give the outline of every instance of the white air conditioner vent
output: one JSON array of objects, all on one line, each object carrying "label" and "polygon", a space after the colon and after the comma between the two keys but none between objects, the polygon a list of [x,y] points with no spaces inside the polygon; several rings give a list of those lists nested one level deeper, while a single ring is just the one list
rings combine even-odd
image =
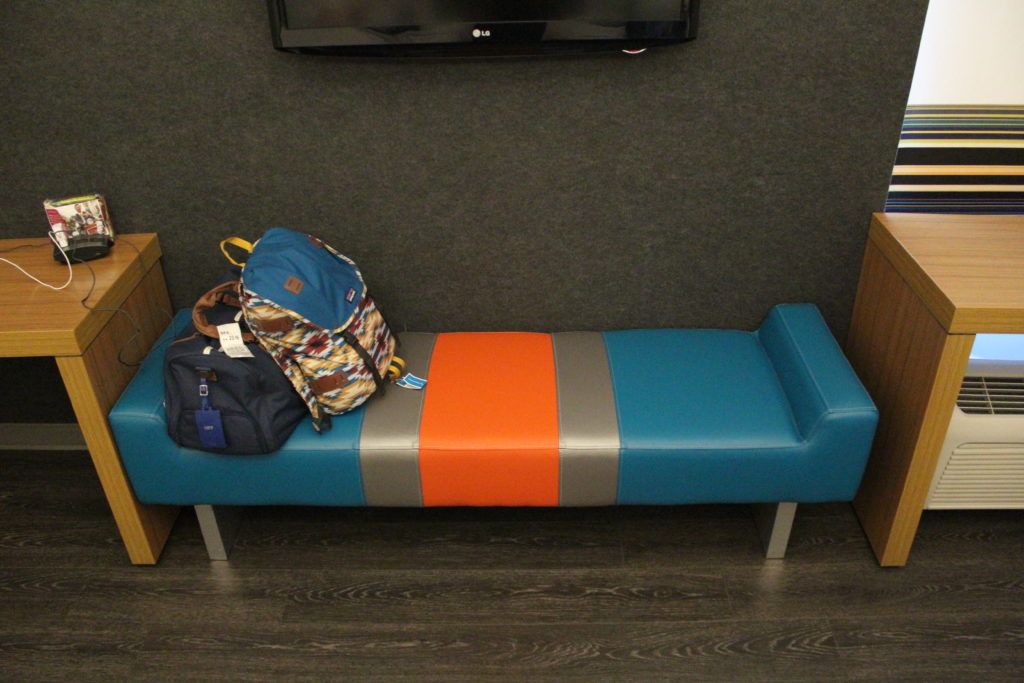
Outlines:
[{"label": "white air conditioner vent", "polygon": [[1024,415],[1024,378],[1003,377],[966,376],[964,380],[956,403],[965,413],[972,414],[1005,415]]},{"label": "white air conditioner vent", "polygon": [[925,505],[929,509],[1024,509],[1024,335],[984,334],[976,337],[965,377],[954,408]]},{"label": "white air conditioner vent", "polygon": [[931,508],[950,508],[957,509],[974,508],[991,509],[1024,507],[1024,443],[964,443],[953,449],[931,493]]}]

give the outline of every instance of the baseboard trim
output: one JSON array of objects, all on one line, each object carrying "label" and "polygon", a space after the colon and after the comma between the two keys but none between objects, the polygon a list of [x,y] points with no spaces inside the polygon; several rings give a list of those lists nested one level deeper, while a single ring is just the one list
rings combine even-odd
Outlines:
[{"label": "baseboard trim", "polygon": [[87,450],[84,438],[78,425],[74,423],[0,423],[0,450]]}]

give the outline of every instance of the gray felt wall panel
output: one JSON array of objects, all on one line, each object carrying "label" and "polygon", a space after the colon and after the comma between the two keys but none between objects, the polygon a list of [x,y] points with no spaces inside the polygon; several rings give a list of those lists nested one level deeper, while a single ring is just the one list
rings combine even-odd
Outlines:
[{"label": "gray felt wall panel", "polygon": [[[594,330],[649,326],[755,327],[774,303],[808,301],[818,304],[837,335],[845,335],[870,213],[883,207],[927,0],[705,0],[697,42],[632,56],[447,62],[351,61],[286,54],[271,49],[264,3],[251,0],[152,2],[89,0],[74,3],[13,0],[0,5],[4,201],[0,237],[43,233],[42,199],[98,190],[106,195],[116,227],[125,232],[158,231],[173,304],[189,305],[223,270],[217,241],[232,234],[253,238],[275,224],[316,233],[357,261],[393,326],[401,330]],[[18,414],[17,401],[6,401],[0,421],[41,421]],[[18,375],[16,361],[3,361],[3,377]]]}]

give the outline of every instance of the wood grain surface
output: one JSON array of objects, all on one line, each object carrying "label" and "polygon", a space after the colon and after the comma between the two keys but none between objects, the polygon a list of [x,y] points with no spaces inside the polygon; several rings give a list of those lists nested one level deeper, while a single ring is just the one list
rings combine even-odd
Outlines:
[{"label": "wood grain surface", "polygon": [[973,343],[974,335],[949,335],[874,241],[868,242],[846,353],[879,409],[879,422],[873,448],[854,506],[882,564],[899,566],[907,561],[942,442]]},{"label": "wood grain surface", "polygon": [[894,265],[944,328],[951,333],[1024,333],[1024,216],[953,215],[887,213],[874,215],[869,236]]},{"label": "wood grain surface", "polygon": [[[0,269],[0,300],[5,315],[0,316],[0,356],[54,356],[66,391],[130,559],[137,564],[154,564],[179,512],[177,507],[142,505],[135,498],[117,452],[117,448],[106,417],[150,347],[171,318],[170,302],[159,260],[161,253],[156,234],[119,235],[109,254],[97,260],[71,265],[72,277],[67,287],[56,291],[29,280],[12,268]],[[17,256],[19,264],[44,282],[58,284],[70,266],[53,261],[53,246],[47,238],[0,240],[0,252]]]},{"label": "wood grain surface", "polygon": [[906,563],[976,334],[983,333],[1024,333],[1024,216],[997,216],[875,213],[872,220],[845,351],[879,409],[880,418],[875,442],[854,506],[882,566],[901,566]]},{"label": "wood grain surface", "polygon": [[591,680],[682,681],[1017,680],[1024,667],[1024,520],[1017,511],[925,512],[917,539],[914,564],[898,569],[879,568],[850,508],[844,504],[800,506],[786,560],[764,561],[749,508],[729,505],[574,509],[387,509],[251,508],[246,511],[230,563],[207,561],[194,516],[182,514],[157,567],[128,567],[98,482],[85,453],[4,453],[0,495],[0,670],[5,680],[368,681]]},{"label": "wood grain surface", "polygon": [[[5,264],[0,270],[0,305],[5,313],[0,318],[0,356],[11,357],[75,355],[82,354],[122,303],[157,262],[162,253],[155,233],[120,235],[108,255],[92,261],[72,265],[72,281],[65,289],[54,291],[31,281],[14,268]],[[68,265],[54,261],[52,244],[46,237],[0,240],[4,255],[43,282],[57,286],[64,284],[68,276]]]}]

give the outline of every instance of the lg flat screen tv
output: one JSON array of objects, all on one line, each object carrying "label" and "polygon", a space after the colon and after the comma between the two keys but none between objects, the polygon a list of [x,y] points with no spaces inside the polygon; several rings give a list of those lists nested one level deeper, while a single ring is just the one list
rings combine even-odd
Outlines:
[{"label": "lg flat screen tv", "polygon": [[274,47],[278,49],[306,53],[385,57],[511,56],[606,50],[641,51],[647,48],[683,42],[696,38],[699,0],[268,0]]}]

